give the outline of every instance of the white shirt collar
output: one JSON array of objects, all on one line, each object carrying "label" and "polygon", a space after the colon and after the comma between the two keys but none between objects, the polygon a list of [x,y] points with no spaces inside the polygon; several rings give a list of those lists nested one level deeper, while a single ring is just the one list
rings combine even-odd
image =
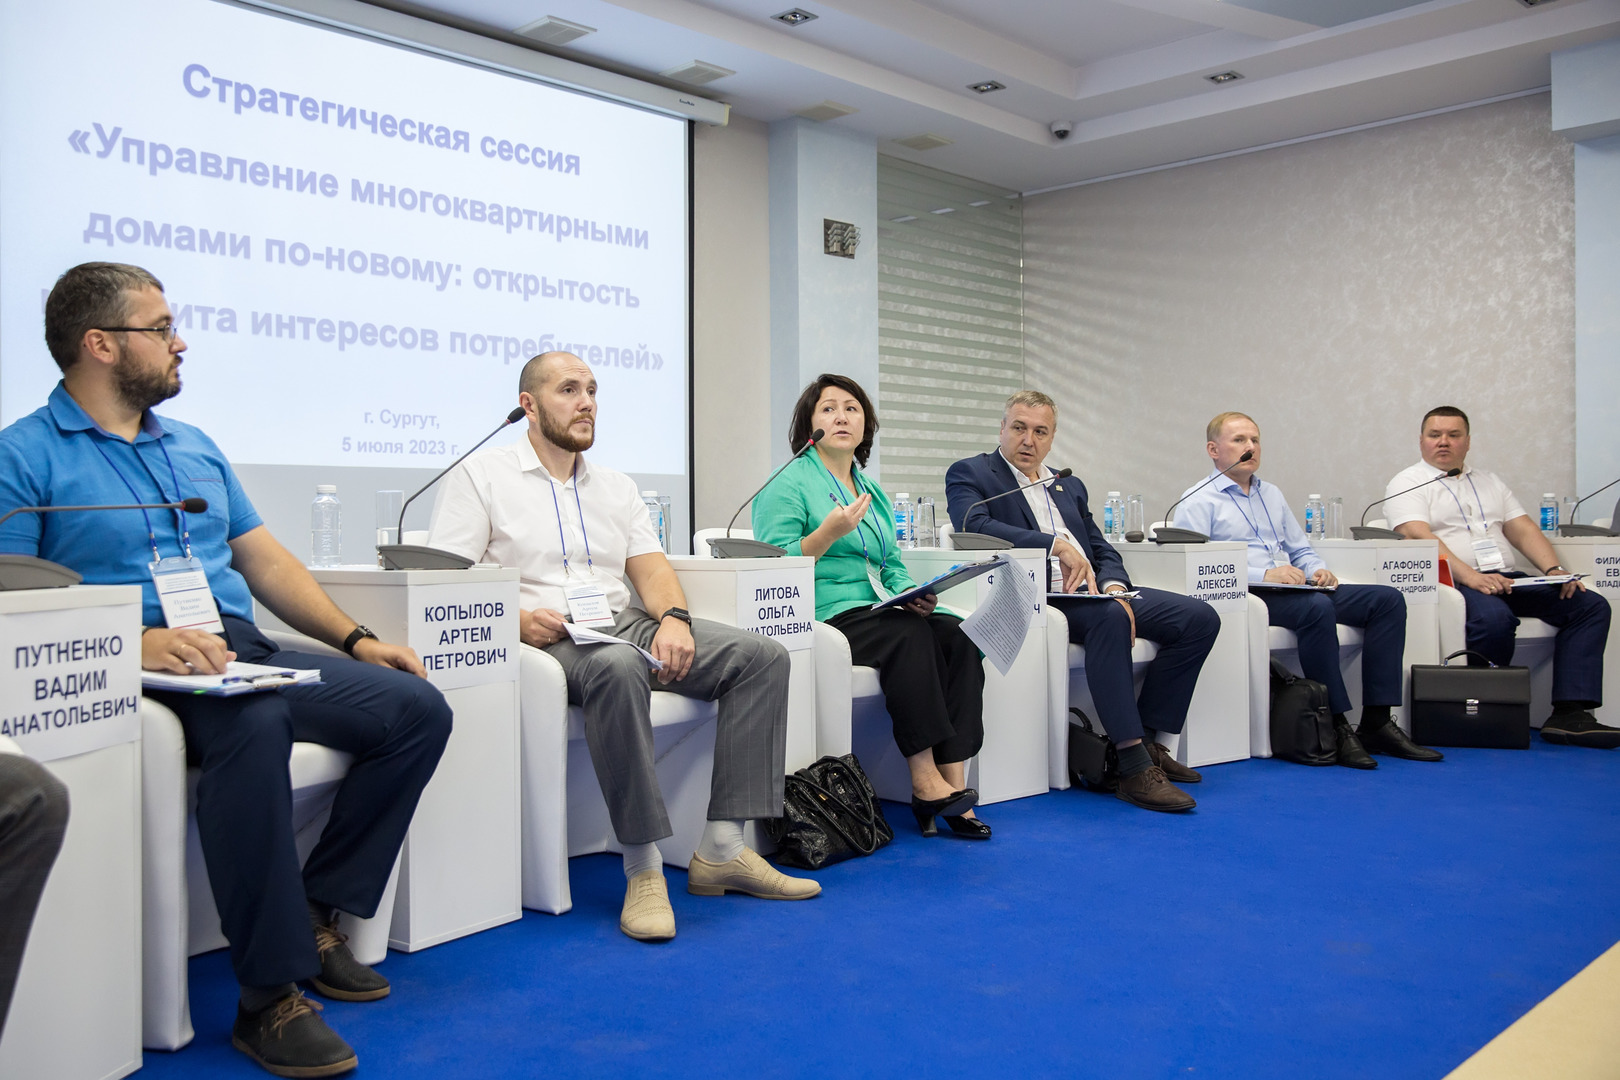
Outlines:
[{"label": "white shirt collar", "polygon": [[[1007,465],[1015,477],[1015,481],[1021,485],[1026,482],[1033,482],[1012,462],[1006,456],[998,447],[998,454]],[[1054,471],[1043,464],[1038,466],[1036,480],[1043,479]]]}]

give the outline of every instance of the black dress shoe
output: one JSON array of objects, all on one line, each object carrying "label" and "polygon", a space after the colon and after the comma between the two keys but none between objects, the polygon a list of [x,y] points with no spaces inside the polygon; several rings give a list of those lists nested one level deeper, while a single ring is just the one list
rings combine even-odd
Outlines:
[{"label": "black dress shoe", "polygon": [[991,837],[992,831],[989,825],[976,817],[970,818],[958,815],[944,815],[944,819],[953,835],[966,839],[987,840]]},{"label": "black dress shoe", "polygon": [[970,788],[955,792],[943,798],[935,800],[921,800],[914,794],[911,800],[911,808],[923,836],[930,837],[937,835],[936,816],[951,816],[960,815],[977,804],[978,792]]},{"label": "black dress shoe", "polygon": [[1541,729],[1541,736],[1544,741],[1555,744],[1607,749],[1620,747],[1620,730],[1598,722],[1590,711],[1584,711],[1555,714],[1546,721]]},{"label": "black dress shoe", "polygon": [[1415,743],[1392,719],[1370,730],[1365,726],[1357,732],[1357,738],[1368,753],[1386,754],[1414,761],[1436,762],[1443,760],[1443,753]]},{"label": "black dress shoe", "polygon": [[1200,773],[1178,762],[1166,747],[1152,740],[1144,740],[1147,747],[1153,764],[1162,769],[1168,780],[1174,783],[1201,783],[1202,777]]},{"label": "black dress shoe", "polygon": [[1337,764],[1347,767],[1368,770],[1377,769],[1377,762],[1368,754],[1355,733],[1348,724],[1335,725],[1335,731],[1338,738],[1336,757]]},{"label": "black dress shoe", "polygon": [[310,980],[314,989],[323,996],[342,1001],[360,1002],[377,1000],[389,995],[391,988],[388,980],[356,959],[347,945],[347,936],[337,930],[337,917],[334,913],[329,922],[316,922],[314,930],[321,972]]},{"label": "black dress shoe", "polygon": [[285,1077],[328,1077],[348,1072],[357,1068],[357,1056],[351,1047],[325,1024],[319,1015],[320,1005],[310,1001],[298,991],[281,998],[257,1013],[247,1013],[240,1005],[232,1033],[232,1045],[274,1075]]}]

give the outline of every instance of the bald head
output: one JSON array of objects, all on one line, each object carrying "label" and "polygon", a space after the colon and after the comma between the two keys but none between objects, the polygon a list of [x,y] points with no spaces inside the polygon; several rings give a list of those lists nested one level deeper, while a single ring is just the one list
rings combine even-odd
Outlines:
[{"label": "bald head", "polygon": [[564,367],[571,367],[577,372],[581,369],[589,371],[588,365],[576,355],[565,351],[548,351],[535,356],[526,363],[520,372],[519,389],[520,393],[537,394],[548,378],[555,378],[555,372]]},{"label": "bald head", "polygon": [[564,351],[551,351],[536,356],[527,362],[520,375],[520,391],[519,400],[530,420],[532,429],[553,445],[563,450],[575,452],[589,449],[594,439],[597,386],[594,373],[588,364],[575,355]]}]

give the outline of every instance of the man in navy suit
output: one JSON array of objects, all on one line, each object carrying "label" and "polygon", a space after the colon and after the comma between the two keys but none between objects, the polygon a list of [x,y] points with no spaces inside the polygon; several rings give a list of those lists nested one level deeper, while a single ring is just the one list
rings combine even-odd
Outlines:
[{"label": "man in navy suit", "polygon": [[[1117,797],[1145,809],[1172,811],[1191,810],[1196,801],[1170,781],[1197,782],[1202,776],[1178,763],[1153,737],[1157,732],[1180,733],[1200,671],[1220,629],[1219,617],[1205,602],[1161,590],[1141,589],[1139,598],[1052,600],[1067,617],[1071,642],[1085,646],[1087,680],[1102,723],[1118,752],[1120,775]],[[1054,472],[1044,465],[1055,435],[1056,409],[1050,396],[1026,389],[1011,396],[1005,405],[998,450],[953,463],[947,474],[948,508],[954,528],[1004,538],[1020,548],[1047,548],[1063,593],[1123,593],[1133,589],[1120,556],[1104,538],[1088,509],[1085,487],[1076,476],[1053,482]],[[1149,664],[1139,699],[1134,691],[1131,652],[1137,633],[1159,645],[1158,655]],[[1051,481],[976,507],[972,504],[1045,479]]]}]

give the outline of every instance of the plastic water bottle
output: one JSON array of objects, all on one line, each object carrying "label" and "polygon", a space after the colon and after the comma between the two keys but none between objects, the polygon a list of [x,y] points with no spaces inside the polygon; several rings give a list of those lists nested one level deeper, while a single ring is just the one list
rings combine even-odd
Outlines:
[{"label": "plastic water bottle", "polygon": [[669,548],[667,523],[668,521],[668,497],[659,495],[655,490],[642,490],[641,496],[662,549],[667,555]]},{"label": "plastic water bottle", "polygon": [[1555,493],[1548,492],[1543,494],[1540,510],[1540,530],[1549,537],[1556,535],[1560,511],[1558,499]]},{"label": "plastic water bottle", "polygon": [[317,493],[312,505],[312,553],[311,566],[316,567],[333,567],[341,564],[341,506],[336,494],[336,485],[322,484],[317,486]]},{"label": "plastic water bottle", "polygon": [[1110,541],[1122,541],[1124,532],[1124,503],[1120,491],[1108,491],[1104,506],[1104,523],[1103,532]]},{"label": "plastic water bottle", "polygon": [[916,547],[915,525],[915,513],[909,493],[897,492],[893,505],[895,529],[899,548],[910,549]]},{"label": "plastic water bottle", "polygon": [[1325,532],[1325,507],[1320,494],[1313,493],[1309,495],[1305,510],[1305,530],[1308,541],[1313,542],[1324,538]]},{"label": "plastic water bottle", "polygon": [[937,546],[938,540],[935,502],[931,496],[920,496],[916,502],[915,535],[916,546],[922,548],[931,548]]}]

